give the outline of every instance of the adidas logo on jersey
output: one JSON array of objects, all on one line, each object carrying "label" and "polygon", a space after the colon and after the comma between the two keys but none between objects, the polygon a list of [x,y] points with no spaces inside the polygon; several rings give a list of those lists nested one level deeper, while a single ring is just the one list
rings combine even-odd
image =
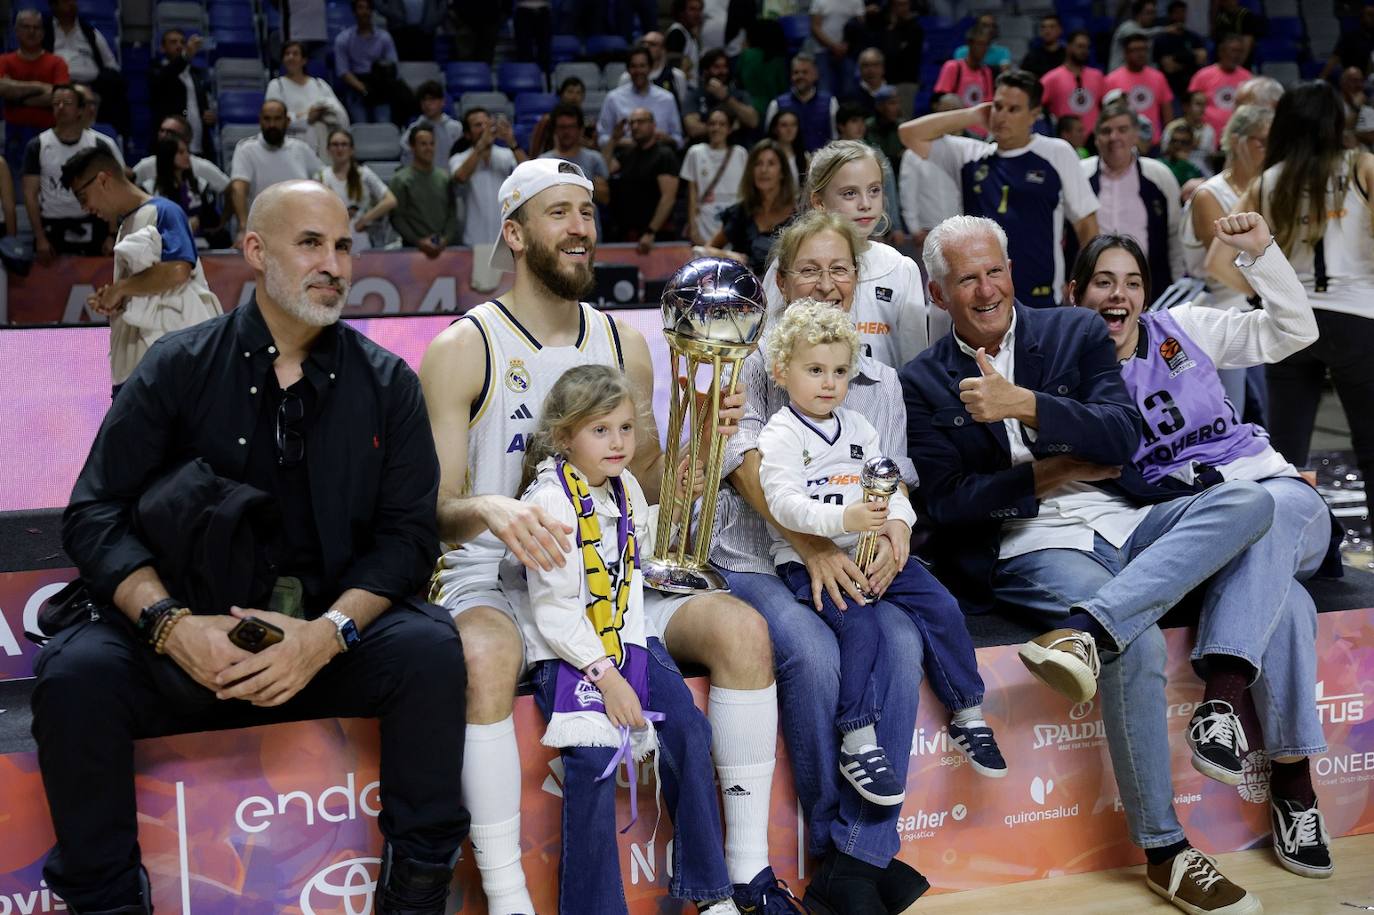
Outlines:
[{"label": "adidas logo on jersey", "polygon": [[532,419],[533,415],[526,404],[521,403],[517,409],[508,417],[513,420],[528,419]]},{"label": "adidas logo on jersey", "polygon": [[734,785],[725,789],[724,789],[722,793],[727,796],[734,797],[744,797],[751,796],[751,792],[739,785]]}]

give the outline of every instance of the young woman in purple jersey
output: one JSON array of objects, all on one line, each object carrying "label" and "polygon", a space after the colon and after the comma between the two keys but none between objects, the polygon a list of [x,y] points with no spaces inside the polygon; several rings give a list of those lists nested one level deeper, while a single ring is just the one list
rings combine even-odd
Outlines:
[{"label": "young woman in purple jersey", "polygon": [[1189,305],[1141,314],[1150,296],[1147,260],[1139,245],[1128,236],[1099,235],[1080,252],[1068,289],[1071,303],[1097,311],[1106,322],[1122,366],[1123,378],[1145,422],[1134,463],[1152,483],[1171,476],[1201,488],[1228,480],[1256,480],[1274,497],[1275,511],[1271,529],[1225,567],[1208,583],[1192,661],[1207,685],[1204,698],[1187,730],[1195,769],[1226,784],[1240,784],[1248,744],[1235,709],[1243,691],[1250,688],[1263,730],[1264,751],[1272,761],[1271,810],[1275,852],[1284,868],[1307,877],[1328,877],[1332,871],[1327,834],[1310,779],[1308,757],[1327,749],[1314,701],[1316,608],[1301,582],[1323,568],[1333,545],[1331,517],[1321,497],[1271,445],[1263,428],[1243,422],[1226,396],[1217,371],[1279,361],[1311,344],[1317,337],[1316,321],[1300,280],[1258,213],[1238,213],[1215,220],[1217,242],[1236,250],[1235,265],[1263,300],[1264,307],[1247,313]]}]

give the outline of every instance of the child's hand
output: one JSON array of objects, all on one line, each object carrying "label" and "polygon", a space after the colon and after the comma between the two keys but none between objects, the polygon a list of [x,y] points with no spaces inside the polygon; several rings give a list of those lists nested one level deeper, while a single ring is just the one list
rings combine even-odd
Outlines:
[{"label": "child's hand", "polygon": [[865,500],[851,504],[844,509],[843,521],[845,532],[875,532],[881,530],[887,519],[888,507],[886,500],[870,501]]},{"label": "child's hand", "polygon": [[605,702],[606,714],[614,726],[644,727],[646,723],[643,717],[641,703],[635,691],[617,670],[611,669],[597,684],[601,691]]}]

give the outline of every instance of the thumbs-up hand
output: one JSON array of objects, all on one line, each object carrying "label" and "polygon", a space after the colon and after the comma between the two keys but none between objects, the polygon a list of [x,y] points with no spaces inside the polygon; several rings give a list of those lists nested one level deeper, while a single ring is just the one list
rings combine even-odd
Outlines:
[{"label": "thumbs-up hand", "polygon": [[1034,417],[1034,393],[1018,387],[998,372],[983,348],[979,348],[974,356],[982,377],[963,379],[960,383],[960,398],[973,418],[980,422],[998,422],[1008,418],[1026,419]]}]

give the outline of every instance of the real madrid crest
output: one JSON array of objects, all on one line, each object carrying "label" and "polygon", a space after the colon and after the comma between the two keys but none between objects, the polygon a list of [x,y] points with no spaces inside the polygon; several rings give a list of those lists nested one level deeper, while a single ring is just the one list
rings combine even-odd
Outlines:
[{"label": "real madrid crest", "polygon": [[513,358],[509,362],[504,377],[505,386],[514,393],[526,393],[530,387],[530,378],[522,360]]}]

